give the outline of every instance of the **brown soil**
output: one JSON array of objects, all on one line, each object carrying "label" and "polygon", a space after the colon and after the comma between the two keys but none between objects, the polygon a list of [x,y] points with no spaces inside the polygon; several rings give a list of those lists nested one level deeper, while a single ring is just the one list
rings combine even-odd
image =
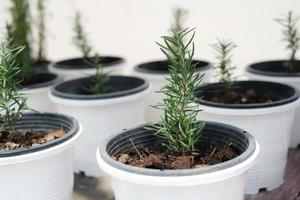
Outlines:
[{"label": "brown soil", "polygon": [[249,104],[264,103],[268,103],[280,100],[283,98],[279,97],[275,98],[268,94],[261,95],[257,95],[255,91],[253,89],[249,89],[251,90],[248,90],[244,93],[242,93],[234,91],[230,91],[221,93],[214,95],[214,96],[211,101],[216,102],[214,103],[233,104]]},{"label": "brown soil", "polygon": [[65,131],[61,129],[62,130],[57,130],[50,132],[38,132],[31,130],[22,131],[14,132],[13,134],[9,134],[9,132],[3,130],[1,131],[0,129],[0,152],[14,150],[22,148],[29,148],[38,145],[46,143],[61,137],[65,135]]},{"label": "brown soil", "polygon": [[130,152],[123,153],[112,158],[115,160],[128,165],[142,168],[161,169],[183,169],[200,168],[224,162],[232,159],[238,156],[238,152],[230,145],[223,147],[212,147],[202,152],[194,153],[191,155],[185,155],[179,154],[173,151],[167,150],[159,150],[152,147],[148,147],[141,150],[137,150]]}]

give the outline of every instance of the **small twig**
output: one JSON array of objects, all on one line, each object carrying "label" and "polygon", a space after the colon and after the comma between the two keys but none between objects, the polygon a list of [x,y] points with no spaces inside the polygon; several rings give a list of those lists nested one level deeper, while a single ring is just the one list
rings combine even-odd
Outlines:
[{"label": "small twig", "polygon": [[131,137],[130,140],[130,141],[134,148],[136,152],[137,152],[141,159],[145,159],[144,158],[140,153],[136,147]]}]

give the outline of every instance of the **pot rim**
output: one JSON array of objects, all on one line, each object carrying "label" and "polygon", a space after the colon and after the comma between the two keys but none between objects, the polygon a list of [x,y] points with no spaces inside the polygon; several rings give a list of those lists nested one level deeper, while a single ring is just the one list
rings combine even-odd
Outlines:
[{"label": "pot rim", "polygon": [[[300,72],[294,73],[279,72],[275,72],[265,71],[257,69],[254,69],[253,66],[259,64],[277,63],[287,62],[289,60],[279,59],[277,60],[269,60],[261,61],[253,63],[252,63],[246,67],[246,72],[257,75],[268,76],[273,77],[290,78],[295,78],[300,77]],[[300,60],[295,60],[298,62],[300,62]]]},{"label": "pot rim", "polygon": [[[63,114],[53,113],[25,113],[22,118],[18,121],[15,123],[20,123],[25,120],[29,120],[28,124],[29,123],[34,123],[30,121],[32,120],[37,121],[41,121],[41,120],[45,121],[45,125],[47,125],[47,119],[45,118],[52,118],[53,121],[48,123],[50,124],[56,122],[58,126],[60,122],[59,120],[67,122],[69,122],[71,126],[71,129],[63,136],[54,140],[28,148],[28,149],[24,148],[20,148],[15,150],[9,151],[0,152],[0,166],[3,160],[10,160],[16,158],[25,156],[45,151],[46,150],[62,145],[65,143],[67,143],[75,138],[75,139],[80,135],[81,129],[79,122],[74,118]],[[31,129],[28,127],[20,128],[23,129]],[[44,119],[41,117],[45,117]]]},{"label": "pot rim", "polygon": [[[241,110],[264,109],[277,107],[284,106],[290,104],[294,102],[298,102],[299,100],[299,96],[300,94],[298,89],[292,86],[275,82],[266,81],[252,80],[243,80],[239,81],[234,81],[234,83],[255,83],[272,85],[276,85],[282,87],[286,87],[286,89],[289,89],[294,91],[293,95],[287,98],[278,101],[267,103],[261,103],[241,104],[232,104],[216,103],[211,101],[207,101],[200,98],[198,98],[196,104],[203,106],[217,108],[230,109]],[[209,83],[203,86],[204,88],[208,86],[221,85],[221,83]]]},{"label": "pot rim", "polygon": [[[135,66],[133,70],[138,73],[148,74],[155,75],[166,75],[171,74],[167,71],[153,70],[149,70],[141,68],[139,67],[142,65],[146,64],[150,64],[160,62],[165,62],[168,60],[164,59],[157,59],[150,61],[141,63]],[[213,68],[213,65],[209,62],[205,60],[199,59],[194,59],[194,61],[201,62],[207,63],[206,64],[204,67],[196,68],[196,70],[194,71],[199,72],[203,71]]]},{"label": "pot rim", "polygon": [[147,90],[150,86],[148,81],[144,79],[137,77],[132,76],[128,76],[115,75],[109,77],[116,78],[125,78],[129,79],[142,81],[142,84],[134,88],[127,90],[114,92],[110,93],[100,94],[90,94],[92,95],[84,94],[85,95],[77,94],[71,94],[62,92],[57,90],[57,86],[58,87],[64,84],[69,84],[73,82],[84,81],[94,78],[92,77],[87,77],[76,79],[69,80],[55,85],[51,88],[51,96],[52,96],[58,99],[65,99],[73,101],[92,101],[107,100],[129,96],[140,93]]},{"label": "pot rim", "polygon": [[54,73],[48,72],[39,72],[34,75],[37,76],[41,74],[46,74],[51,75],[53,76],[53,80],[52,78],[51,80],[40,83],[34,84],[23,86],[20,87],[22,91],[26,92],[30,92],[34,90],[44,89],[45,88],[50,87],[62,81],[62,78],[58,75]]},{"label": "pot rim", "polygon": [[[248,148],[241,154],[235,158],[225,162],[203,168],[176,170],[161,170],[141,168],[126,165],[114,160],[107,152],[107,146],[111,140],[119,135],[127,132],[127,130],[109,137],[99,145],[96,154],[99,166],[107,173],[114,177],[127,181],[141,184],[162,185],[174,184],[179,186],[186,185],[194,185],[196,179],[198,184],[202,182],[208,183],[234,176],[234,175],[239,174],[249,169],[257,158],[259,153],[259,146],[254,137],[247,132],[239,128],[226,124],[215,122],[205,122],[207,127],[207,125],[225,128],[229,129],[245,136],[249,142]],[[145,125],[143,125],[130,130],[138,129]]]},{"label": "pot rim", "polygon": [[[95,67],[87,65],[83,65],[79,67],[75,68],[70,67],[71,65],[62,64],[60,63],[67,62],[73,60],[80,60],[84,58],[82,57],[73,57],[69,58],[61,60],[54,62],[51,63],[51,66],[56,69],[61,70],[71,71],[84,70],[94,70],[95,68]],[[108,67],[112,67],[116,65],[121,64],[125,62],[125,59],[121,57],[117,56],[114,56],[104,55],[99,57],[113,58],[117,60],[116,61],[104,64],[103,66],[104,68]]]}]

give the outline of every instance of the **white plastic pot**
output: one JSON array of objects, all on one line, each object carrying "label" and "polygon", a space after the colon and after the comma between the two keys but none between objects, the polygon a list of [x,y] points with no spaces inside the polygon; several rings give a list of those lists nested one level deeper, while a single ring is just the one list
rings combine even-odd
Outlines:
[{"label": "white plastic pot", "polygon": [[[246,148],[242,154],[236,158],[226,162],[219,164],[197,169],[173,170],[163,170],[147,169],[129,166],[115,161],[110,157],[132,147],[131,142],[138,148],[148,144],[162,142],[153,138],[154,136],[148,133],[143,135],[144,129],[138,128],[124,132],[108,139],[100,145],[96,155],[100,168],[112,177],[112,186],[116,200],[181,200],[185,199],[192,200],[244,200],[244,189],[246,172],[254,163],[259,153],[259,148],[253,137],[241,130],[225,125],[208,122],[205,126],[212,130],[204,137],[209,138],[211,134],[216,138],[223,138],[225,141],[228,133],[236,137],[233,143],[237,144],[238,148]],[[249,138],[242,143],[240,138],[247,137]]]},{"label": "white plastic pot", "polygon": [[[60,128],[65,127],[71,130],[66,134],[72,134],[72,136],[65,138],[61,141],[54,141],[41,145],[36,146],[31,149],[19,150],[12,152],[6,154],[2,152],[0,154],[0,195],[2,200],[72,200],[74,174],[73,173],[73,146],[78,139],[81,133],[81,129],[78,125],[78,123],[69,118],[63,117],[60,115],[50,115],[48,114],[39,116],[35,114],[31,115],[29,114],[22,117],[27,121],[31,121],[30,124],[24,124],[24,127],[28,127],[40,129],[43,127],[47,128],[57,126],[56,128]],[[62,119],[63,123],[57,122]],[[66,122],[65,118],[70,120]]]},{"label": "white plastic pot", "polygon": [[49,91],[50,91],[52,86],[60,82],[61,78],[54,74],[47,72],[42,72],[44,73],[39,73],[35,75],[38,76],[44,76],[48,79],[47,81],[35,84],[23,86],[21,91],[27,98],[27,103],[29,107],[30,108],[36,110],[40,112],[56,112],[55,107],[53,103],[50,100],[48,96]]},{"label": "white plastic pot", "polygon": [[[79,78],[86,77],[93,75],[96,73],[96,69],[94,66],[90,66],[87,64],[83,63],[75,64],[72,62],[76,61],[75,62],[81,61],[82,62],[82,58],[72,58],[74,59],[63,60],[58,62],[52,63],[49,66],[49,71],[57,74],[61,76],[65,81]],[[103,71],[104,72],[110,75],[120,75],[124,74],[124,69],[125,71],[126,64],[124,59],[119,57],[114,57],[106,56],[101,58],[106,62],[102,63]]]},{"label": "white plastic pot", "polygon": [[[199,109],[204,110],[198,114],[198,120],[212,120],[236,126],[246,130],[254,136],[260,145],[261,151],[257,163],[249,172],[247,176],[246,191],[247,194],[254,194],[262,190],[272,190],[283,184],[289,144],[291,127],[293,122],[295,110],[300,102],[298,92],[291,87],[275,83],[267,83],[274,86],[272,89],[280,95],[285,93],[282,91],[294,91],[291,98],[285,102],[272,105],[274,103],[240,105],[232,104],[228,105],[208,102],[204,100],[200,100],[199,104]],[[245,83],[249,82],[254,83],[254,88],[261,88],[268,82],[248,81],[242,81],[239,83]],[[206,91],[212,91],[212,88],[207,88]],[[206,96],[203,92],[200,96]]]},{"label": "white plastic pot", "polygon": [[[290,76],[271,74],[273,73],[267,74],[261,73],[250,70],[250,68],[254,65],[250,65],[245,72],[245,74],[249,80],[259,80],[275,82],[286,84],[290,85],[298,89],[300,89],[300,74],[292,75],[294,74],[288,75]],[[295,112],[295,116],[291,131],[292,133],[290,143],[289,147],[293,148],[300,147],[300,107],[298,107]],[[264,64],[268,62],[264,62],[262,63],[256,63],[259,64]],[[273,61],[276,62],[283,62],[281,61]]]},{"label": "white plastic pot", "polygon": [[[155,122],[160,121],[160,117],[162,113],[162,112],[152,107],[151,106],[151,105],[155,105],[160,102],[161,102],[163,98],[163,94],[161,93],[156,93],[167,83],[166,78],[167,78],[169,73],[168,69],[168,65],[166,61],[164,60],[160,60],[162,61],[155,61],[147,63],[144,63],[137,66],[132,70],[131,74],[135,76],[140,77],[146,80],[150,83],[152,87],[147,98],[147,105],[149,105],[146,110],[146,118],[147,122]],[[198,69],[197,67],[197,72],[205,74],[203,82],[208,82],[210,79],[213,68],[210,63],[204,61],[200,61]]]},{"label": "white plastic pot", "polygon": [[[146,95],[150,89],[148,83],[141,79],[132,77],[120,76],[115,76],[115,84],[126,84],[126,79],[137,81],[139,82],[137,87],[120,93],[103,94],[95,95],[71,95],[70,99],[66,93],[66,95],[59,93],[60,88],[69,87],[68,85],[77,87],[90,78],[78,79],[63,83],[53,88],[50,98],[54,102],[59,113],[63,113],[73,116],[78,119],[84,128],[83,135],[75,149],[75,172],[82,172],[86,175],[95,177],[104,176],[103,172],[98,169],[95,154],[98,143],[108,136],[124,129],[131,128],[139,124],[144,123],[144,114],[146,106]],[[120,79],[125,79],[122,81],[118,82]]]}]

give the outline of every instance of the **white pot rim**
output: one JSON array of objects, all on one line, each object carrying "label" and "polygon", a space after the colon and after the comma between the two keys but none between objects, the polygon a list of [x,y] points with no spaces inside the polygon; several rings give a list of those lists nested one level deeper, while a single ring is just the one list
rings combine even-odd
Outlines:
[{"label": "white pot rim", "polygon": [[68,105],[77,106],[103,106],[116,104],[133,101],[142,97],[146,95],[150,92],[151,88],[151,84],[149,83],[148,87],[142,91],[141,91],[137,93],[119,97],[113,98],[104,99],[88,100],[83,100],[69,99],[58,97],[53,95],[51,91],[48,93],[50,100],[58,104]]},{"label": "white pot rim", "polygon": [[218,171],[204,174],[184,176],[153,176],[137,174],[125,171],[114,167],[109,164],[101,157],[99,149],[100,147],[98,149],[96,155],[99,166],[109,175],[121,180],[126,181],[134,183],[157,186],[188,186],[198,184],[206,184],[216,182],[236,176],[245,172],[252,167],[259,154],[260,149],[258,144],[256,141],[256,148],[253,154],[246,160],[242,162],[237,165]]},{"label": "white pot rim", "polygon": [[[276,113],[290,110],[294,109],[299,106],[300,102],[300,98],[298,98],[298,99],[292,102],[282,105],[272,107],[254,108],[249,108],[245,109],[239,108],[226,108],[216,107],[200,104],[202,103],[197,103],[201,110],[205,111],[203,112],[218,114],[223,115],[240,116],[259,115],[263,115],[272,113]],[[199,115],[201,119],[201,111],[199,114]]]},{"label": "white pot rim", "polygon": [[137,141],[136,145],[143,146],[143,144],[147,144],[159,142],[156,137],[144,129],[145,125],[140,126],[111,136],[101,143],[96,152],[97,161],[102,170],[113,177],[128,182],[157,186],[177,186],[201,184],[205,184],[224,180],[239,175],[245,172],[253,166],[259,154],[259,145],[252,135],[241,129],[230,125],[216,122],[205,122],[206,124],[204,130],[203,141],[211,141],[207,138],[215,138],[220,141],[220,137],[236,138],[233,141],[241,147],[245,147],[242,141],[248,140],[248,145],[241,155],[226,162],[221,163],[203,168],[176,170],[166,170],[162,171],[153,169],[149,169],[134,167],[120,163],[111,158],[110,153],[115,153],[120,151],[124,148],[127,149],[132,140]]},{"label": "white pot rim", "polygon": [[67,140],[59,144],[48,148],[33,152],[20,155],[5,157],[0,158],[0,166],[4,165],[21,163],[31,161],[36,160],[60,153],[61,152],[72,147],[76,141],[80,138],[82,132],[82,128],[81,124],[79,124],[79,128],[76,133],[76,134]]}]

